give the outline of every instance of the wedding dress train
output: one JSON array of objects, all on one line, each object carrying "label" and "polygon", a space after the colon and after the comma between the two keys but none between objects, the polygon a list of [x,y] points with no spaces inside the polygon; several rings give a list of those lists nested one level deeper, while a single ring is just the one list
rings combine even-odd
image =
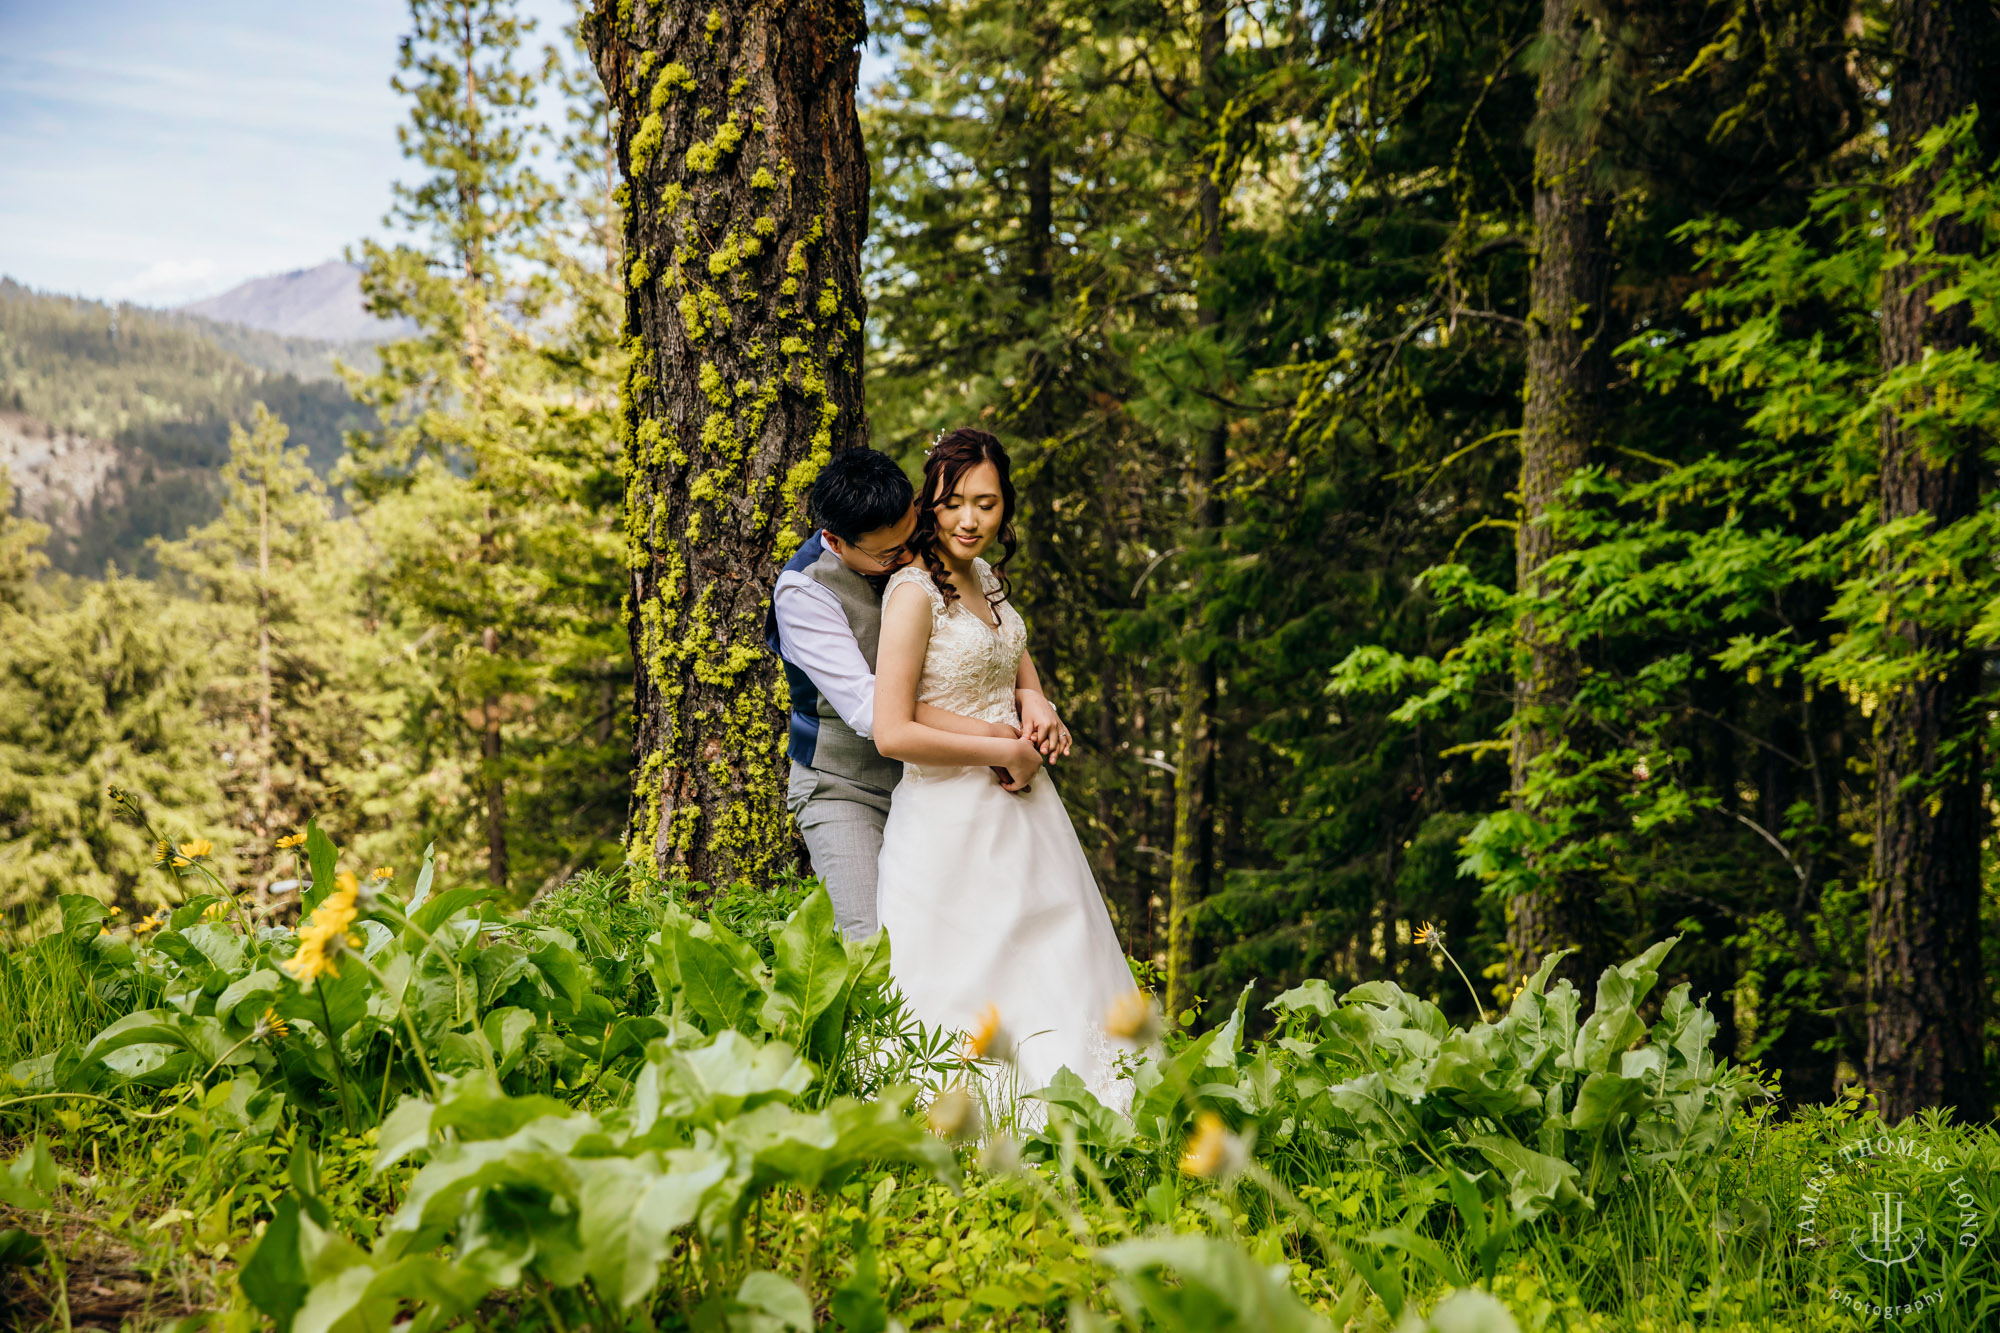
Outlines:
[{"label": "wedding dress train", "polygon": [[[928,1025],[970,1032],[980,1027],[989,1005],[1014,1043],[1018,1092],[1040,1089],[1065,1065],[1103,1102],[1124,1111],[1132,1093],[1113,1063],[1126,1044],[1107,1036],[1104,1025],[1113,1002],[1137,989],[1084,853],[1047,768],[1037,773],[1024,794],[1003,790],[990,769],[907,765],[893,795],[879,860],[878,916],[890,939],[892,975],[916,1016]],[[980,720],[1018,725],[1014,688],[1027,630],[1012,604],[1001,604],[997,631],[959,600],[947,603],[922,566],[912,564],[890,578],[884,601],[906,583],[921,587],[932,605],[932,632],[918,688],[918,701]],[[984,560],[974,566],[988,590],[998,585]],[[1039,1103],[1021,1103],[1025,1121],[1039,1122]]]}]

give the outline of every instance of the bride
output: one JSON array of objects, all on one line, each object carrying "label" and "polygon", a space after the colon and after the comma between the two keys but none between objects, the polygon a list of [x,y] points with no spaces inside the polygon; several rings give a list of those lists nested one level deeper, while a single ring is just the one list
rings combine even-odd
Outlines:
[{"label": "bride", "polygon": [[[1015,688],[1039,689],[1022,619],[1009,600],[1005,566],[1016,545],[1012,525],[1015,498],[1007,455],[994,435],[961,428],[942,436],[929,452],[910,549],[918,558],[891,576],[885,592],[876,668],[873,735],[880,754],[904,762],[903,778],[894,788],[879,859],[878,915],[891,940],[891,972],[916,1016],[927,1024],[978,1034],[987,1054],[1012,1055],[1021,1092],[1042,1088],[1066,1065],[1104,1102],[1124,1110],[1132,1093],[1113,1065],[1125,1045],[1108,1036],[1103,1025],[1115,1004],[1131,1005],[1137,989],[1073,827],[1031,738],[992,742],[995,768],[963,767],[964,740],[914,721],[919,702],[1011,729],[1017,726]],[[995,566],[980,557],[998,543],[1004,552]]]}]

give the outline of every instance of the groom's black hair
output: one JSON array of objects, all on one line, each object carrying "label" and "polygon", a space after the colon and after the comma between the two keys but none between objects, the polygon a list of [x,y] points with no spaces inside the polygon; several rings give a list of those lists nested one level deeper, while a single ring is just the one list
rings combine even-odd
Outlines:
[{"label": "groom's black hair", "polygon": [[887,455],[864,447],[840,452],[824,465],[807,496],[808,513],[814,525],[850,543],[867,533],[895,525],[907,515],[915,494],[911,483],[899,465]]}]

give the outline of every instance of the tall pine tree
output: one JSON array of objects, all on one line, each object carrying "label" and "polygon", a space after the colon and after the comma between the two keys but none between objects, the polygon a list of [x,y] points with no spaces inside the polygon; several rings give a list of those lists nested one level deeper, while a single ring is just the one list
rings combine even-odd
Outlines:
[{"label": "tall pine tree", "polygon": [[762,642],[775,569],[800,541],[799,499],[832,452],[867,443],[862,397],[861,244],[866,229],[867,169],[854,102],[864,18],[859,0],[769,5],[730,0],[708,8],[600,2],[589,30],[591,48],[615,114],[626,190],[627,318],[633,357],[624,399],[625,506],[637,720],[637,770],[628,845],[631,856],[712,883],[762,878],[791,857],[779,782],[783,707],[775,665]]}]

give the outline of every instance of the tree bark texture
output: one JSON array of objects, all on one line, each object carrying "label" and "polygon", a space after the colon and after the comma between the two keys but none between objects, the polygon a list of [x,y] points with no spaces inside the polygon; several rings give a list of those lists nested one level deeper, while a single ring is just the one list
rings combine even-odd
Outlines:
[{"label": "tree bark texture", "polygon": [[[1194,966],[1193,914],[1213,887],[1217,669],[1204,607],[1190,607],[1188,630],[1195,643],[1180,668],[1173,837],[1168,898],[1166,1005],[1170,1020],[1191,1002],[1189,975]],[[1191,546],[1204,547],[1218,539],[1224,520],[1221,481],[1226,466],[1227,417],[1220,418],[1198,444],[1190,485]],[[1222,324],[1220,273],[1224,239],[1220,167],[1210,158],[1198,194],[1204,264],[1197,323],[1211,332]],[[1227,6],[1204,0],[1200,43],[1201,85],[1218,110],[1224,103],[1220,70],[1226,39]]]},{"label": "tree bark texture", "polygon": [[[1980,856],[1986,826],[1978,738],[1978,663],[1956,631],[1909,621],[1891,624],[1911,653],[1937,665],[1919,680],[1885,694],[1876,713],[1876,805],[1869,935],[1867,1081],[1891,1123],[1930,1106],[1949,1106],[1968,1119],[1984,1119],[1987,1102],[1982,1062],[1983,988],[1980,972]],[[1896,71],[1888,115],[1892,167],[1910,161],[1923,134],[1971,108],[1978,99],[1988,37],[1983,5],[1945,0],[1897,0],[1890,19]],[[1891,410],[1881,426],[1880,501],[1882,523],[1923,516],[1935,530],[1974,514],[1980,498],[1971,442],[1918,432]],[[1884,268],[1879,341],[1885,373],[1967,345],[1974,337],[1968,303],[1935,310],[1931,303],[1949,279],[1934,269],[1902,261]],[[1892,186],[1885,204],[1891,255],[1914,252],[1942,164]],[[1981,244],[1976,229],[1947,220],[1929,225],[1939,253],[1969,253]],[[1907,551],[1885,552],[1881,573],[1895,580]]]},{"label": "tree bark texture", "polygon": [[629,621],[635,669],[635,787],[627,836],[629,855],[711,884],[760,879],[789,860],[791,843],[782,798],[783,688],[762,636],[776,570],[801,539],[793,517],[803,492],[834,450],[863,445],[861,248],[866,226],[867,168],[854,101],[865,20],[860,0],[722,0],[702,5],[600,0],[589,28],[591,51],[617,118],[617,150],[625,182],[627,329],[633,356],[623,407],[626,528],[631,575]]},{"label": "tree bark texture", "polygon": [[[1525,394],[1521,441],[1520,522],[1517,534],[1517,587],[1529,597],[1544,592],[1543,568],[1560,546],[1548,518],[1565,483],[1585,464],[1600,427],[1614,335],[1607,322],[1612,260],[1607,240],[1608,202],[1593,190],[1594,144],[1588,126],[1574,124],[1574,101],[1583,76],[1582,21],[1576,0],[1545,0],[1540,32],[1547,49],[1539,83],[1533,207],[1536,237],[1531,279]],[[1576,651],[1530,610],[1519,624],[1510,781],[1516,810],[1527,810],[1525,793],[1532,774],[1565,745],[1565,714],[1574,697],[1580,672]],[[1508,911],[1508,951],[1516,976],[1531,973],[1554,948],[1578,947],[1574,971],[1593,978],[1607,951],[1582,876],[1553,866],[1543,869],[1535,890],[1514,895]]]}]

